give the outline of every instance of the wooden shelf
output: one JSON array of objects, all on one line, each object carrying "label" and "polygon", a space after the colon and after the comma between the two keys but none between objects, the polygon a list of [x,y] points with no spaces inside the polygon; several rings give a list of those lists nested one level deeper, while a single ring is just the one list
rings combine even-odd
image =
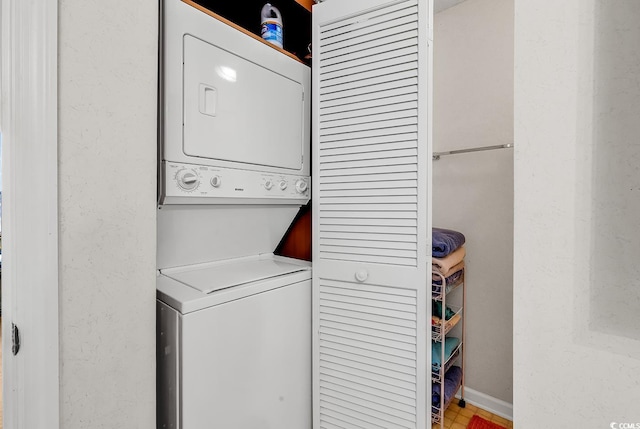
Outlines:
[{"label": "wooden shelf", "polygon": [[[274,49],[308,65],[310,64],[310,58],[306,58],[308,53],[307,48],[311,41],[311,18],[310,7],[313,2],[309,0],[249,0],[239,1],[217,0],[181,0],[185,3],[229,25]],[[263,40],[260,35],[261,19],[261,9],[267,1],[278,8],[282,14],[284,39],[284,50]]]}]

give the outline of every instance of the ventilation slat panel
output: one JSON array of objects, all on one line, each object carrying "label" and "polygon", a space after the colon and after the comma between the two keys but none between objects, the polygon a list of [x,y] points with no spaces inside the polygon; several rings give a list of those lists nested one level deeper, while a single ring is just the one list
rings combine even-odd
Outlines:
[{"label": "ventilation slat panel", "polygon": [[394,233],[378,233],[372,237],[372,234],[368,233],[346,232],[342,232],[324,231],[319,238],[330,240],[360,240],[365,241],[374,238],[373,242],[383,241],[413,244],[415,242],[409,234],[402,235]]},{"label": "ventilation slat panel", "polygon": [[[328,429],[423,429],[427,427],[430,398],[426,395],[428,375],[424,360],[428,339],[428,322],[424,314],[427,297],[425,291],[428,248],[424,182],[426,165],[424,123],[429,114],[425,109],[424,50],[426,45],[423,17],[429,3],[416,0],[371,0],[367,2],[328,2],[317,5],[315,10],[341,9],[344,15],[314,15],[314,156],[314,298],[315,425]],[[357,12],[360,4],[367,10]]]},{"label": "ventilation slat panel", "polygon": [[356,103],[351,100],[344,103],[337,103],[331,107],[326,104],[320,109],[318,118],[321,121],[326,117],[333,115],[334,117],[343,118],[350,116],[357,116],[365,114],[371,110],[377,109],[389,111],[404,103],[417,103],[417,98],[415,94],[410,92],[406,93],[400,94],[392,94],[384,100],[384,103],[380,103],[380,99],[377,99]]},{"label": "ventilation slat panel", "polygon": [[416,356],[415,352],[404,350],[393,350],[381,345],[369,342],[350,339],[325,333],[320,336],[320,345],[335,349],[336,345],[341,346],[353,347],[359,350],[363,350],[369,352],[387,355],[392,350],[394,354],[390,356],[411,360],[415,360]]},{"label": "ventilation slat panel", "polygon": [[329,150],[342,150],[346,151],[353,150],[366,150],[379,144],[385,144],[402,143],[406,147],[415,147],[415,139],[417,139],[417,134],[414,132],[406,132],[404,133],[398,133],[390,135],[385,135],[373,136],[362,139],[345,140],[333,142],[325,141],[319,144],[318,149],[320,153],[320,157],[325,154],[329,155]]},{"label": "ventilation slat panel", "polygon": [[356,77],[358,76],[358,70],[370,69],[377,67],[382,64],[389,65],[395,65],[404,63],[411,58],[417,58],[418,54],[418,50],[416,46],[408,46],[406,47],[394,50],[380,49],[376,52],[370,52],[368,57],[353,56],[349,58],[342,58],[343,62],[336,62],[332,64],[323,64],[320,74],[322,78],[334,78],[338,76],[345,76],[350,75]]},{"label": "ventilation slat panel", "polygon": [[411,97],[417,90],[416,80],[412,80],[397,82],[395,86],[385,90],[379,89],[370,93],[349,97],[333,97],[322,100],[319,105],[320,111],[327,111],[331,108],[339,107],[340,109],[344,109],[356,105],[354,108],[372,106],[376,106],[383,100],[393,100],[405,96]]},{"label": "ventilation slat panel", "polygon": [[415,17],[410,15],[388,18],[388,27],[381,30],[378,26],[371,26],[359,29],[352,29],[349,33],[334,37],[332,42],[324,43],[320,45],[321,50],[324,57],[330,57],[332,52],[341,51],[350,46],[356,46],[365,47],[377,40],[387,40],[391,39],[395,36],[401,35],[405,36],[415,30],[417,26]]},{"label": "ventilation slat panel", "polygon": [[326,121],[322,123],[325,130],[330,130],[342,127],[362,124],[366,124],[370,127],[383,121],[396,120],[410,118],[415,118],[417,115],[417,109],[413,109],[397,110],[390,112],[385,112],[373,114],[363,114],[356,117],[350,117],[352,118],[342,116],[342,118],[331,121]]},{"label": "ventilation slat panel", "polygon": [[383,93],[392,95],[396,95],[400,94],[403,88],[415,88],[418,83],[416,71],[404,72],[402,76],[384,76],[374,78],[367,82],[368,84],[364,86],[351,85],[349,89],[339,91],[329,92],[325,94],[320,93],[321,99],[320,106],[330,105],[337,100],[341,102],[346,100],[353,102],[363,99],[374,99],[379,98],[378,94]]},{"label": "ventilation slat panel", "polygon": [[413,415],[409,412],[400,409],[396,404],[392,404],[392,406],[380,404],[381,401],[374,401],[375,397],[371,396],[368,398],[364,395],[355,395],[347,389],[345,389],[339,386],[331,386],[321,385],[320,388],[321,392],[346,404],[348,403],[359,407],[366,408],[371,407],[378,412],[404,420],[413,421]]},{"label": "ventilation slat panel", "polygon": [[411,15],[416,16],[416,11],[415,6],[411,4],[413,2],[404,2],[382,8],[378,8],[374,10],[365,12],[356,16],[343,19],[339,21],[321,26],[320,30],[322,34],[320,44],[330,43],[336,36],[368,26],[372,24],[376,24],[385,19],[385,17],[394,19],[402,16]]},{"label": "ventilation slat panel", "polygon": [[354,111],[340,111],[333,113],[325,113],[319,116],[319,122],[327,126],[333,126],[336,122],[340,125],[340,121],[364,117],[369,118],[373,116],[388,113],[392,113],[408,111],[415,111],[418,107],[416,100],[399,100],[399,102],[381,105],[376,105],[366,108],[358,109]]},{"label": "ventilation slat panel", "polygon": [[[353,345],[343,344],[339,342],[335,342],[328,340],[325,338],[322,343],[323,346],[327,353],[338,352],[347,353],[351,355],[375,358],[379,361],[388,363],[394,365],[411,368],[414,365],[415,355],[410,355],[410,357],[401,356],[397,354],[391,355],[373,350],[370,348],[360,348]],[[334,314],[323,307],[322,314]],[[334,311],[339,311],[334,309],[328,309]]]},{"label": "ventilation slat panel", "polygon": [[417,187],[417,180],[408,180],[398,179],[396,180],[372,181],[364,181],[332,183],[330,182],[323,184],[323,195],[332,195],[332,193],[348,192],[349,191],[356,190],[363,191],[363,195],[365,195],[367,191],[381,189],[408,189],[408,194],[413,194],[414,191],[410,190]]},{"label": "ventilation slat panel", "polygon": [[399,62],[396,60],[388,60],[388,66],[371,69],[363,68],[363,70],[352,74],[331,77],[323,80],[321,88],[321,93],[325,93],[339,89],[341,85],[358,85],[363,86],[362,83],[376,77],[385,76],[391,76],[400,73],[415,70],[415,62],[407,61],[407,59],[403,62]]}]

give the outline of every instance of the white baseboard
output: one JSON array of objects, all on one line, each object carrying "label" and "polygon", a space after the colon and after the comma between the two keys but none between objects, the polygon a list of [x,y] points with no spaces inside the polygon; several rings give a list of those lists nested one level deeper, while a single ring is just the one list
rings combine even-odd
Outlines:
[{"label": "white baseboard", "polygon": [[[493,397],[470,388],[465,387],[465,396],[464,398],[466,402],[476,406],[506,419],[513,421],[513,404],[504,401]],[[459,392],[455,397],[460,398]]]}]

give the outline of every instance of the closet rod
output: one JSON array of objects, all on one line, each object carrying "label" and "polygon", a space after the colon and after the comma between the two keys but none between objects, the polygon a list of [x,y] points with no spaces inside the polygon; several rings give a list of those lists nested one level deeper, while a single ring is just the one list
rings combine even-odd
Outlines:
[{"label": "closet rod", "polygon": [[433,152],[433,160],[439,160],[441,156],[451,155],[458,154],[473,152],[485,151],[490,150],[510,148],[513,148],[513,144],[509,143],[510,144],[497,145],[480,147],[472,148],[442,152]]}]

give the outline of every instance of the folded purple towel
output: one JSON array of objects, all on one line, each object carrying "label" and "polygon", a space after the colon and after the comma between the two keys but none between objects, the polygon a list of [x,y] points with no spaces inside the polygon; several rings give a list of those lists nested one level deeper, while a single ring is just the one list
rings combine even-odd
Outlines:
[{"label": "folded purple towel", "polygon": [[[444,404],[448,403],[451,398],[455,395],[462,379],[462,371],[460,367],[452,366],[446,373],[444,377]],[[441,397],[440,392],[440,383],[432,383],[432,405],[440,407],[440,401]]]},{"label": "folded purple towel", "polygon": [[445,257],[457,249],[465,243],[465,236],[461,233],[456,231],[438,228],[433,227],[432,230],[432,256],[438,258]]}]

